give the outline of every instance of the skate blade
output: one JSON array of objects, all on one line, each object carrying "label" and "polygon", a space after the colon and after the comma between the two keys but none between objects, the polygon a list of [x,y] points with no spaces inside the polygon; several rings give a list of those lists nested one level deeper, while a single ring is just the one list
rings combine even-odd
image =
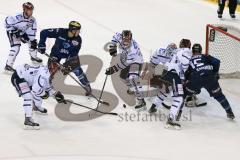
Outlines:
[{"label": "skate blade", "polygon": [[43,113],[39,111],[34,111],[35,114],[41,115],[45,116],[49,114],[47,113]]},{"label": "skate blade", "polygon": [[181,130],[181,127],[177,126],[173,126],[169,124],[166,124],[165,127],[165,129],[176,130]]},{"label": "skate blade", "polygon": [[136,109],[137,112],[142,112],[147,110],[147,107],[146,106]]},{"label": "skate blade", "polygon": [[27,130],[40,130],[40,126],[34,126],[24,125],[24,128],[22,129]]}]

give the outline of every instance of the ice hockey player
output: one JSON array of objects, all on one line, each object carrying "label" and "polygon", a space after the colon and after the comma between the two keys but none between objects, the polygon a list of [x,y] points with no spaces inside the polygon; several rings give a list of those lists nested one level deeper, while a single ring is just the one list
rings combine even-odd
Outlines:
[{"label": "ice hockey player", "polygon": [[8,71],[12,72],[14,71],[13,67],[16,57],[18,54],[20,50],[21,42],[26,43],[28,43],[29,47],[29,52],[31,57],[31,61],[41,63],[42,61],[41,59],[37,57],[37,41],[35,38],[37,30],[37,26],[35,18],[32,16],[34,8],[33,4],[29,2],[27,2],[22,5],[23,9],[23,13],[18,14],[14,16],[8,16],[5,20],[5,25],[10,44],[11,47],[9,55],[6,63],[5,70]]},{"label": "ice hockey player", "polygon": [[222,92],[221,88],[218,82],[219,77],[218,73],[220,65],[220,61],[216,58],[209,55],[206,55],[202,54],[202,47],[201,45],[197,43],[193,45],[192,50],[193,55],[190,61],[190,65],[188,70],[186,73],[186,78],[187,80],[185,90],[185,95],[191,95],[200,93],[201,89],[201,88],[205,88],[211,96],[219,102],[225,110],[228,118],[233,119],[235,118],[234,113],[233,113],[229,103],[225,96]]},{"label": "ice hockey player", "polygon": [[124,71],[124,70],[128,72],[126,81],[125,81],[127,86],[128,85],[135,94],[136,97],[138,101],[137,106],[136,104],[135,109],[140,110],[145,110],[146,108],[146,103],[143,97],[143,90],[141,85],[140,84],[140,73],[141,67],[143,63],[143,59],[142,54],[139,47],[137,43],[132,37],[132,32],[129,30],[123,30],[122,33],[117,33],[113,36],[110,47],[109,52],[111,56],[117,56],[117,46],[119,47],[120,57],[120,63],[112,66],[106,70],[106,75],[111,75],[119,71]]},{"label": "ice hockey player", "polygon": [[[236,18],[235,12],[237,7],[238,1],[239,0],[227,0],[229,1],[228,5],[229,9],[229,13],[231,17],[232,18]],[[218,9],[217,14],[218,12],[218,18],[222,18],[223,10],[224,12],[225,4],[226,0],[218,0]]]},{"label": "ice hockey player", "polygon": [[55,28],[45,29],[40,32],[40,38],[38,48],[39,52],[43,54],[46,52],[46,42],[47,38],[56,38],[55,43],[52,48],[51,51],[50,56],[56,60],[52,61],[50,58],[48,61],[48,66],[50,70],[54,70],[57,62],[58,64],[62,59],[66,59],[66,61],[64,65],[66,68],[72,68],[69,70],[65,70],[64,74],[68,74],[69,72],[73,71],[75,75],[76,75],[86,91],[86,96],[89,96],[91,93],[91,87],[89,82],[87,78],[80,65],[78,54],[81,47],[82,41],[82,40],[79,34],[80,33],[81,25],[79,22],[75,21],[71,21],[68,28]]},{"label": "ice hockey player", "polygon": [[[192,53],[190,49],[191,48],[191,44],[190,40],[186,39],[182,39],[180,42],[179,49],[177,49],[176,54],[174,54],[171,60],[164,65],[167,67],[167,71],[163,71],[163,72],[161,76],[161,80],[165,81],[165,83],[168,83],[171,87],[172,88],[168,90],[171,90],[172,94],[173,102],[170,109],[170,113],[168,117],[167,124],[166,128],[171,127],[177,129],[178,129],[182,126],[176,121],[178,121],[180,117],[179,116],[179,111],[183,106],[184,101],[183,100],[184,93],[183,92],[183,87],[182,80],[184,80],[184,73],[188,68],[190,59],[192,55]],[[153,113],[157,111],[157,107],[159,107],[167,96],[165,94],[166,89],[165,88],[161,88],[152,105],[149,111],[149,113]]]},{"label": "ice hockey player", "polygon": [[53,88],[51,84],[51,75],[47,67],[42,65],[36,66],[31,66],[27,64],[17,66],[11,78],[11,81],[13,85],[16,89],[20,97],[24,98],[23,99],[23,106],[25,113],[25,122],[24,120],[25,129],[39,129],[40,127],[38,123],[35,123],[32,117],[32,112],[33,108],[36,111],[43,113],[47,113],[47,109],[45,109],[42,105],[42,99],[46,99],[50,96],[54,96],[58,103],[66,103],[64,99],[64,96],[58,91],[56,92]]},{"label": "ice hockey player", "polygon": [[164,82],[159,79],[159,76],[154,76],[155,74],[155,69],[158,70],[157,66],[164,68],[164,64],[172,59],[172,57],[176,52],[177,47],[175,43],[171,43],[165,48],[160,48],[154,51],[153,55],[150,58],[150,63],[145,65],[144,71],[142,73],[141,77],[144,79],[149,79],[150,81],[150,85],[157,88],[162,86]]}]

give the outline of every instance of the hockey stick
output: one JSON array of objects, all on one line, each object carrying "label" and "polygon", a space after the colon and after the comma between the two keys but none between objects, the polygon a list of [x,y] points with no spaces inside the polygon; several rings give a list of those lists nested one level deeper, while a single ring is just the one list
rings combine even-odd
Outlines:
[{"label": "hockey stick", "polygon": [[[108,76],[109,75],[106,75],[104,83],[100,94],[99,101],[102,97],[102,96],[106,83]],[[97,108],[95,109],[98,109],[99,105],[100,100],[99,102],[98,100]]]},{"label": "hockey stick", "polygon": [[102,114],[106,114],[116,116],[118,116],[118,114],[113,112],[106,112],[100,111],[96,109],[91,108],[86,106],[72,101],[65,99],[66,102],[77,105],[78,106],[88,109],[89,109]]},{"label": "hockey stick", "polygon": [[[109,102],[103,101],[99,99],[94,95],[91,93],[90,94],[94,99],[98,101],[98,103],[101,103],[108,106],[111,104],[107,103]],[[68,75],[79,85],[86,91],[87,91],[79,81],[74,78],[76,77],[74,77],[69,73],[66,74]],[[44,55],[48,57],[51,61],[55,61],[54,60],[49,54],[45,53],[43,53]],[[55,63],[61,68],[59,69],[64,69],[64,66],[58,62]]]},{"label": "hockey stick", "polygon": [[[207,104],[207,102],[203,102],[198,104],[196,103],[195,102],[195,107],[200,107],[208,105]],[[167,103],[162,102],[162,107],[163,105],[166,109],[170,109],[171,107],[172,106],[165,104]],[[188,107],[187,105],[186,107]],[[191,107],[190,106],[190,108],[191,108]]]}]

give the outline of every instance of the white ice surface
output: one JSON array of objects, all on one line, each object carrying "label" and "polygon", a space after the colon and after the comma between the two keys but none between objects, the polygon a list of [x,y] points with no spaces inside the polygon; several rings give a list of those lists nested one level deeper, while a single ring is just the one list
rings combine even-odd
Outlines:
[{"label": "white ice surface", "polygon": [[[240,80],[221,80],[223,90],[231,105],[236,116],[235,122],[227,120],[224,111],[219,104],[209,97],[204,90],[200,97],[205,99],[209,104],[205,107],[192,109],[192,121],[182,122],[183,129],[180,131],[164,130],[164,122],[119,122],[119,117],[103,116],[92,121],[80,122],[67,122],[59,120],[54,113],[55,100],[51,99],[43,102],[49,112],[48,116],[34,115],[36,120],[41,124],[41,131],[26,131],[22,129],[23,119],[22,99],[18,97],[10,82],[10,76],[2,73],[8,55],[9,45],[3,24],[5,17],[21,11],[22,0],[1,0],[0,13],[1,56],[0,61],[0,154],[0,160],[71,160],[94,160],[181,160],[216,160],[239,159],[240,131],[240,110],[239,106],[240,98]],[[34,14],[38,22],[39,30],[50,27],[66,27],[69,21],[74,20],[80,21],[82,25],[83,46],[80,54],[91,54],[97,56],[103,60],[104,66],[92,88],[100,89],[104,80],[104,71],[112,58],[102,49],[104,44],[111,39],[114,32],[124,29],[131,29],[134,37],[141,45],[145,60],[149,57],[150,51],[172,42],[178,43],[181,38],[190,38],[193,42],[205,43],[205,28],[206,24],[224,23],[239,26],[239,20],[230,20],[226,10],[224,16],[225,20],[217,20],[215,5],[197,0],[77,0],[34,0],[35,9]],[[30,62],[26,46],[23,45],[15,63],[20,64],[24,62]],[[113,111],[119,113],[134,112],[130,107],[125,110],[122,106],[123,101],[119,99],[119,106]],[[110,80],[109,79],[105,90],[115,93]],[[97,105],[93,102],[88,102],[86,98],[82,98],[82,103]],[[79,112],[76,107],[70,111]],[[148,108],[152,104],[148,100]],[[190,113],[187,108],[184,113]],[[54,43],[49,40],[48,45]],[[75,84],[68,79],[69,83]],[[46,62],[46,58],[42,56]]]}]

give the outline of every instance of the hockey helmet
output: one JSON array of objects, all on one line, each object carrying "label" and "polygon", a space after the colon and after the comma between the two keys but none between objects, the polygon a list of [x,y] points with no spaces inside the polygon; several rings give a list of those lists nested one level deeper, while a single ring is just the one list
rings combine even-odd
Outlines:
[{"label": "hockey helmet", "polygon": [[188,39],[183,39],[180,41],[179,48],[191,48],[191,41]]},{"label": "hockey helmet", "polygon": [[24,2],[22,6],[24,11],[26,9],[33,10],[34,8],[34,7],[32,3],[30,2],[25,2],[25,4]]},{"label": "hockey helmet", "polygon": [[195,53],[202,53],[202,46],[200,44],[196,43],[192,46],[192,52]]},{"label": "hockey helmet", "polygon": [[132,37],[132,32],[129,30],[123,30],[122,33],[122,40],[124,47],[129,47],[131,43]]},{"label": "hockey helmet", "polygon": [[81,28],[81,24],[79,22],[75,21],[71,21],[69,24],[69,29],[70,31],[75,30],[80,30]]},{"label": "hockey helmet", "polygon": [[173,51],[177,49],[177,45],[174,43],[170,43],[167,47],[165,51],[165,52],[167,55],[171,55],[175,52]]}]

